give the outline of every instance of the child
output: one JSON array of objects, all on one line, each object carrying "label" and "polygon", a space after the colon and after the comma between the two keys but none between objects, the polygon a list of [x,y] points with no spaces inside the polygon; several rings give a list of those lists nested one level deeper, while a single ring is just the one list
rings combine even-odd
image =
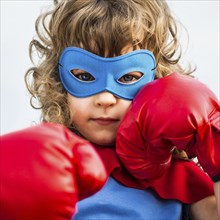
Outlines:
[{"label": "child", "polygon": [[[192,69],[186,70],[178,64],[181,54],[177,54],[179,43],[177,37],[177,28],[174,20],[165,1],[131,0],[70,0],[55,2],[55,9],[40,16],[36,23],[39,40],[33,40],[30,45],[31,49],[35,47],[42,57],[42,62],[28,71],[26,77],[27,86],[33,98],[39,99],[42,110],[42,121],[62,124],[69,128],[75,133],[94,144],[102,159],[110,176],[106,185],[100,192],[78,203],[78,211],[74,219],[180,219],[186,217],[182,212],[182,201],[178,201],[179,197],[178,192],[174,192],[174,197],[169,198],[162,184],[170,185],[166,178],[156,183],[160,189],[159,196],[152,191],[153,185],[145,190],[138,189],[138,182],[123,167],[118,160],[115,151],[115,140],[118,127],[129,108],[137,92],[146,84],[154,79],[163,77],[175,71],[188,75],[192,73]],[[211,182],[206,175],[191,162],[179,161],[173,161],[181,165],[183,174],[191,173],[197,177],[197,183],[190,182],[191,175],[184,179],[186,187],[191,183],[194,190],[200,184],[201,190],[190,197],[187,203],[193,203],[190,208],[190,216],[194,219],[217,219],[216,203],[213,194]],[[33,76],[33,82],[29,86],[28,79],[29,74]],[[43,21],[45,34],[38,28]],[[47,17],[51,17],[48,26],[46,22]]]}]

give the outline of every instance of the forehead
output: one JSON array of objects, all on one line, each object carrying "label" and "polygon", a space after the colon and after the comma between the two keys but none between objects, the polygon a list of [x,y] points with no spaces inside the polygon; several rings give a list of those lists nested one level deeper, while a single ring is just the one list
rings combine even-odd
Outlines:
[{"label": "forehead", "polygon": [[[109,50],[111,49],[105,48],[104,50],[104,54],[99,54],[97,51],[95,54],[93,49],[92,51],[86,50],[94,54],[99,55],[103,57],[113,57],[123,55],[131,52],[135,50],[142,49],[138,46],[139,45],[135,46],[130,43],[122,47],[120,51],[119,52],[113,51]],[[112,54],[111,56],[109,55]]]},{"label": "forehead", "polygon": [[105,45],[102,47],[100,47],[101,43],[100,41],[98,45],[94,40],[90,40],[89,44],[87,44],[88,42],[86,44],[82,42],[80,42],[79,46],[76,46],[99,56],[106,57],[112,57],[119,56],[139,49],[143,49],[145,48],[141,48],[137,41],[134,42],[132,41],[124,43],[122,42],[117,48],[110,45]]}]

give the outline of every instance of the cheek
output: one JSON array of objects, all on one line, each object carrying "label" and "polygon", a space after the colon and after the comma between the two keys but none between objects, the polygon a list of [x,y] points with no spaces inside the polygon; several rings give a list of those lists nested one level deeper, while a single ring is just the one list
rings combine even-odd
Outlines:
[{"label": "cheek", "polygon": [[84,117],[85,113],[86,113],[88,108],[88,104],[87,103],[89,102],[83,102],[82,99],[74,97],[70,95],[68,95],[67,101],[68,99],[68,104],[70,111],[72,121],[74,121],[74,122],[78,120],[79,119],[85,118]]},{"label": "cheek", "polygon": [[120,110],[121,118],[123,118],[125,116],[129,109],[131,105],[132,101],[125,100],[121,100],[121,108],[120,106],[121,112]]}]

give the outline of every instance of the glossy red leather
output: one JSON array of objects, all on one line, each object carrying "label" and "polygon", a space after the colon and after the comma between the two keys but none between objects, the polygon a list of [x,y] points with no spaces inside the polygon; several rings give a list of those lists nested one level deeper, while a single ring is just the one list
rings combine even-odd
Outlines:
[{"label": "glossy red leather", "polygon": [[176,73],[173,73],[163,78],[155,80],[142,88],[133,101],[132,105],[119,127],[116,139],[116,151],[121,161],[127,170],[138,180],[144,182],[150,181],[159,178],[166,172],[170,165],[171,161],[172,153],[175,148],[186,151],[189,156],[197,156],[199,161],[205,172],[207,172],[211,178],[220,175],[220,107],[218,99],[210,89],[205,85],[194,78]]},{"label": "glossy red leather", "polygon": [[87,141],[83,140],[61,125],[47,124],[43,124],[4,135],[1,137],[0,160],[0,182],[1,186],[0,197],[0,219],[9,220],[24,220],[28,219],[35,220],[45,219],[50,220],[62,220],[70,219],[75,211],[75,205],[77,201],[91,195],[99,190],[105,182],[107,177],[106,171],[101,160],[96,152]]}]

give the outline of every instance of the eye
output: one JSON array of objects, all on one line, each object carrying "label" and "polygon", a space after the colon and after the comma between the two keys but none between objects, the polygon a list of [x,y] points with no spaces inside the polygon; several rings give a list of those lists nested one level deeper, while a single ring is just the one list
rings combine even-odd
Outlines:
[{"label": "eye", "polygon": [[72,72],[71,73],[78,79],[82,81],[88,81],[86,82],[92,81],[96,80],[95,79],[91,74],[83,70],[79,69],[74,69],[70,71]]},{"label": "eye", "polygon": [[120,78],[118,80],[119,82],[127,84],[131,84],[139,80],[143,75],[141,72],[131,72],[129,73],[128,73],[124,75]]}]

